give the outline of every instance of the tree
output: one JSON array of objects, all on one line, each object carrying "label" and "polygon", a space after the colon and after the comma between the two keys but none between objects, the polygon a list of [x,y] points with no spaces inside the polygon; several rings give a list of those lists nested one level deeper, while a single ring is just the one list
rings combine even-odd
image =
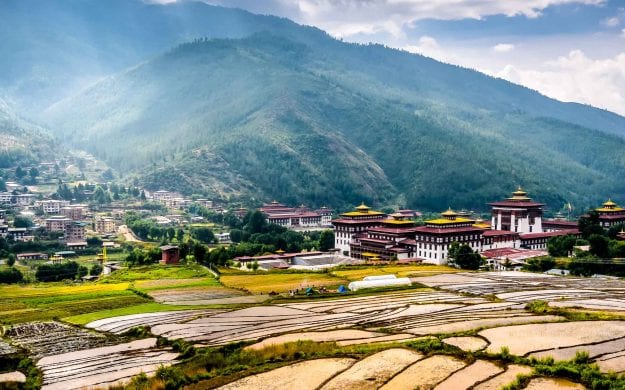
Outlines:
[{"label": "tree", "polygon": [[458,255],[459,249],[460,249],[460,245],[457,241],[453,241],[450,245],[448,251],[448,258],[454,261],[455,261]]},{"label": "tree", "polygon": [[333,231],[331,230],[326,230],[322,231],[319,237],[319,247],[321,251],[327,251],[332,248],[334,248],[335,242],[335,236]]},{"label": "tree", "polygon": [[43,282],[47,282],[60,281],[68,279],[74,279],[77,275],[79,266],[78,263],[71,261],[71,262],[56,264],[43,264],[38,267],[35,275],[36,279]]},{"label": "tree", "polygon": [[264,214],[260,210],[256,210],[252,212],[248,212],[245,218],[247,222],[244,228],[249,232],[253,234],[256,233],[262,233],[267,224]]},{"label": "tree", "polygon": [[13,267],[4,270],[0,270],[0,284],[3,283],[11,284],[12,283],[18,283],[22,281],[23,281],[23,274],[17,269]]},{"label": "tree", "polygon": [[111,200],[109,195],[101,186],[97,186],[93,194],[92,198],[97,204],[101,204],[110,203]]},{"label": "tree", "polygon": [[103,267],[98,263],[97,263],[92,266],[90,271],[90,275],[95,276],[99,276],[103,271]]},{"label": "tree", "polygon": [[36,167],[32,167],[29,171],[29,176],[30,174],[31,179],[35,180],[38,175],[39,177],[39,172],[37,168]]},{"label": "tree", "polygon": [[18,166],[15,171],[15,174],[16,178],[20,179],[26,176],[26,171],[20,166]]},{"label": "tree", "polygon": [[16,228],[29,228],[33,226],[33,222],[30,218],[20,216],[16,216],[14,219],[13,223]]},{"label": "tree", "polygon": [[455,260],[456,265],[463,269],[477,270],[482,263],[482,259],[479,253],[473,251],[471,247],[466,244],[462,244],[458,250]]},{"label": "tree", "polygon": [[184,236],[184,230],[179,228],[176,234],[176,238],[178,242],[181,242],[183,240]]},{"label": "tree", "polygon": [[604,231],[599,222],[599,215],[595,210],[591,210],[588,214],[579,218],[578,225],[580,231],[582,235],[582,238],[587,239],[593,234],[603,235]]},{"label": "tree", "polygon": [[243,231],[239,229],[231,229],[230,232],[230,240],[235,243],[238,243],[242,241],[243,237]]},{"label": "tree", "polygon": [[565,236],[558,236],[552,237],[548,240],[547,245],[549,255],[557,257],[564,257],[569,255],[575,245],[576,241],[575,236],[571,235],[567,235]]},{"label": "tree", "polygon": [[192,229],[191,233],[193,237],[200,241],[204,243],[211,243],[215,242],[215,238],[214,234],[210,228],[202,227],[198,227],[200,228],[196,228]]},{"label": "tree", "polygon": [[89,271],[89,270],[86,266],[82,266],[82,265],[78,267],[76,278],[79,279],[83,277],[88,275]]},{"label": "tree", "polygon": [[605,236],[597,234],[592,234],[588,239],[590,246],[590,253],[600,258],[604,258],[604,259],[609,257],[609,240]]},{"label": "tree", "polygon": [[7,263],[6,263],[9,267],[13,267],[16,261],[16,257],[15,254],[11,253],[10,252],[8,256]]},{"label": "tree", "polygon": [[198,263],[204,263],[207,257],[208,249],[205,245],[200,244],[196,244],[193,249],[193,255],[195,259]]}]

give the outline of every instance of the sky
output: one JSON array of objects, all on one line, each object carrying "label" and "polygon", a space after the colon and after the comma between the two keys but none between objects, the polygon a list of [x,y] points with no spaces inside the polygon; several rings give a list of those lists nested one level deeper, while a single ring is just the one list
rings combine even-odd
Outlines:
[{"label": "sky", "polygon": [[[625,115],[625,0],[204,0],[210,4],[241,8],[254,13],[283,16],[302,24],[315,26],[344,41],[365,43],[373,42],[428,56],[441,61],[470,68],[526,86],[558,100],[584,103]],[[159,0],[165,2],[176,0]]]}]

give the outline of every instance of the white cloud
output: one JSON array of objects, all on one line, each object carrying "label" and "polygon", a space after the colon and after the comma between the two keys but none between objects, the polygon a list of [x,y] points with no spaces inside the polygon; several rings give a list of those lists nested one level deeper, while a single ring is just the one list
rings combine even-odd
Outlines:
[{"label": "white cloud", "polygon": [[263,0],[203,0],[208,3],[232,7],[239,7],[260,13],[269,13],[287,17],[302,23],[316,26],[337,37],[345,38],[359,34],[369,35],[385,32],[395,37],[402,37],[404,27],[409,26],[416,21],[424,19],[450,20],[471,19],[481,19],[490,15],[521,16],[532,18],[540,16],[543,10],[553,5],[572,4],[603,5],[607,0],[441,0]]},{"label": "white cloud", "polygon": [[621,30],[621,34],[620,35],[625,38],[625,28]]},{"label": "white cloud", "polygon": [[494,75],[536,90],[550,97],[560,100],[584,103],[625,115],[625,51],[612,58],[596,59],[589,58],[580,50],[573,50],[569,54],[547,62],[539,69],[522,69],[512,65],[508,65]]},{"label": "white cloud", "polygon": [[609,27],[615,27],[619,25],[620,24],[620,20],[619,17],[613,17],[605,19],[600,23],[603,25]]},{"label": "white cloud", "polygon": [[494,51],[497,52],[503,53],[513,51],[516,45],[504,43],[501,43],[496,45],[493,48]]},{"label": "white cloud", "polygon": [[422,36],[416,45],[406,45],[400,48],[409,52],[419,54],[436,59],[437,60],[445,62],[450,62],[452,59],[452,57],[442,49],[440,45],[436,39],[430,36]]}]

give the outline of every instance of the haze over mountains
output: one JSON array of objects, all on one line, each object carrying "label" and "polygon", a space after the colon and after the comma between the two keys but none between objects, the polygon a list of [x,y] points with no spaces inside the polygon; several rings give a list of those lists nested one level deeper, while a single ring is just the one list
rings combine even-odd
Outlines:
[{"label": "haze over mountains", "polygon": [[556,209],[569,200],[580,207],[593,205],[609,196],[624,197],[625,185],[618,175],[625,167],[625,117],[579,104],[557,102],[525,88],[475,72],[378,45],[365,46],[341,42],[316,29],[300,26],[288,20],[190,2],[158,5],[137,1],[9,0],[0,7],[0,18],[9,22],[0,25],[0,54],[11,61],[0,61],[0,94],[22,113],[46,125],[61,141],[93,153],[123,174],[136,177],[150,189],[164,188],[227,198],[236,197],[343,207],[361,202],[438,210],[449,206],[475,208],[506,195],[515,185],[523,184],[533,196]]}]

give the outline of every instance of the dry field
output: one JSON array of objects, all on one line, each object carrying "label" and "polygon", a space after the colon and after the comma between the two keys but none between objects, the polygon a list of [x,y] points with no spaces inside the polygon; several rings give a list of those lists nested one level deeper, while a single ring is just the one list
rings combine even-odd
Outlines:
[{"label": "dry field", "polygon": [[503,300],[522,303],[537,300],[553,301],[558,300],[614,300],[613,305],[621,304],[625,306],[625,283],[620,280],[611,279],[591,278],[561,277],[552,275],[508,271],[508,272],[467,273],[449,274],[412,278],[412,282],[417,282],[432,287],[437,287],[445,290],[476,295],[494,295]]},{"label": "dry field", "polygon": [[[517,365],[500,366],[486,360],[477,360],[470,364],[451,356],[437,355],[426,357],[413,351],[401,348],[390,348],[358,360],[350,359],[320,359],[297,363],[260,374],[249,376],[221,387],[221,389],[271,389],[282,388],[313,389],[318,388],[322,390],[337,389],[359,389],[401,390],[410,388],[427,389],[449,389],[453,390],[472,388],[478,390],[492,390],[499,389],[513,382],[519,374],[528,374],[532,371],[530,367]],[[537,378],[532,380],[533,386],[544,384],[546,389],[555,384],[560,383],[564,386],[578,386],[572,388],[584,388],[572,382],[552,379]],[[319,369],[318,376],[314,374]]]},{"label": "dry field", "polygon": [[502,347],[508,347],[511,354],[523,356],[536,351],[541,351],[593,344],[620,338],[625,335],[625,321],[583,321],[579,322],[569,322],[508,326],[483,330],[479,334],[490,342],[488,352],[496,353],[500,351]]},{"label": "dry field", "polygon": [[261,374],[251,376],[229,384],[220,388],[224,390],[258,390],[281,389],[313,390],[316,389],[327,380],[335,375],[351,366],[355,360],[346,358],[340,359],[320,359],[307,361],[298,363]]}]

